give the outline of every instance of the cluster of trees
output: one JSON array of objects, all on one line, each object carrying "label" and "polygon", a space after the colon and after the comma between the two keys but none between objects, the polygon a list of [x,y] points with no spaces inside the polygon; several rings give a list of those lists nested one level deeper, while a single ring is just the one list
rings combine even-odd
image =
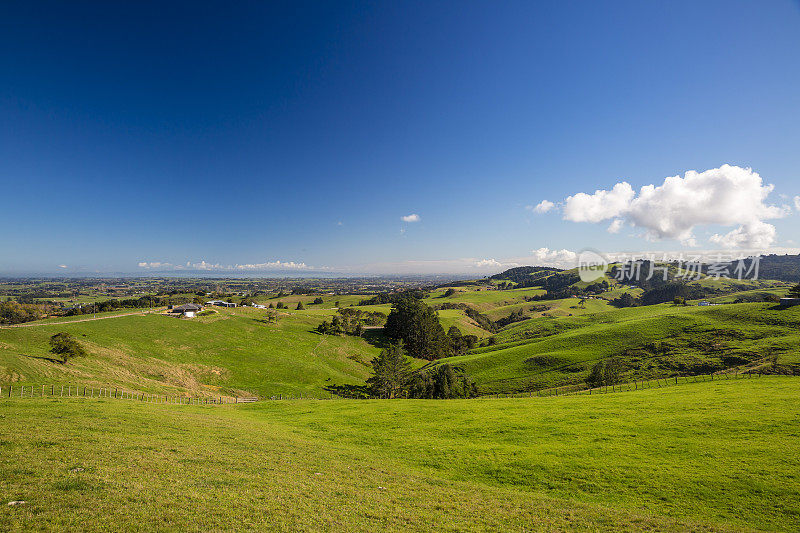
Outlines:
[{"label": "cluster of trees", "polygon": [[[64,309],[54,302],[38,303],[25,303],[18,301],[0,302],[0,324],[16,324],[40,319],[48,315],[72,316],[113,311],[121,309],[136,308],[158,307],[166,305],[188,303],[189,300],[202,304],[202,299],[198,298],[175,297],[174,295],[168,294],[163,296],[149,295],[138,298],[120,299],[111,299],[89,304],[78,305]],[[26,302],[31,300],[23,298]]]},{"label": "cluster of trees", "polygon": [[[180,297],[176,298],[172,295],[157,296],[147,295],[139,298],[131,299],[112,299],[70,308],[63,312],[63,316],[71,316],[113,311],[120,309],[131,308],[138,308],[157,307],[167,305],[190,303],[186,297]],[[197,303],[202,303],[202,298],[194,298],[190,301]]]},{"label": "cluster of trees", "polygon": [[[800,255],[779,255],[772,254],[761,256],[758,265],[759,278],[764,279],[771,279],[792,282],[796,282],[800,281]],[[746,273],[754,266],[751,259],[744,261],[744,269]],[[739,264],[736,261],[729,264],[729,270],[732,274]]]},{"label": "cluster of trees", "polygon": [[560,272],[562,269],[546,267],[522,266],[509,269],[499,274],[490,276],[490,279],[501,280],[506,280],[514,282],[520,287],[542,286],[537,284],[547,277],[556,272]]},{"label": "cluster of trees", "polygon": [[701,299],[708,295],[709,291],[698,285],[690,285],[681,282],[674,281],[655,285],[646,291],[638,298],[633,297],[630,293],[625,293],[609,302],[611,305],[622,308],[625,307],[632,307],[640,305],[652,305],[669,302],[678,303],[685,303],[686,300],[693,299]]},{"label": "cluster of trees", "polygon": [[51,306],[40,304],[24,304],[14,301],[8,301],[4,302],[0,302],[0,324],[17,324],[40,319],[53,310]]},{"label": "cluster of trees", "polygon": [[605,292],[611,287],[607,279],[602,279],[604,280],[592,283],[588,285],[583,289],[584,293],[597,295]]},{"label": "cluster of trees", "polygon": [[591,370],[586,380],[587,384],[591,387],[595,387],[615,385],[620,382],[622,367],[622,363],[620,359],[616,357],[612,357],[598,361]]},{"label": "cluster of trees", "polygon": [[800,284],[797,284],[789,290],[788,295],[790,297],[796,298],[800,298]]},{"label": "cluster of trees", "polygon": [[501,318],[494,322],[495,327],[498,329],[506,326],[510,324],[524,320],[528,318],[524,313],[524,310],[521,308],[513,311],[506,317]]},{"label": "cluster of trees", "polygon": [[452,355],[450,341],[442,326],[434,309],[411,295],[407,295],[395,302],[385,324],[384,334],[393,341],[403,341],[405,348],[412,357],[433,360]]},{"label": "cluster of trees", "polygon": [[51,352],[61,356],[61,363],[64,364],[72,357],[85,356],[86,352],[85,350],[76,339],[66,332],[60,332],[50,337],[49,342],[51,348]]},{"label": "cluster of trees", "polygon": [[428,371],[422,371],[411,374],[407,388],[409,398],[430,399],[471,398],[478,396],[477,386],[462,370],[446,363]]},{"label": "cluster of trees", "polygon": [[381,326],[386,320],[386,315],[377,311],[366,311],[354,308],[344,308],[338,310],[336,315],[329,321],[323,321],[316,329],[320,334],[337,335],[347,335],[362,336],[366,326]]},{"label": "cluster of trees", "polygon": [[690,299],[697,299],[702,298],[708,293],[701,286],[695,285],[689,285],[679,282],[670,282],[664,284],[658,285],[646,291],[641,295],[640,300],[642,305],[651,305],[673,301],[677,298]]},{"label": "cluster of trees", "polygon": [[478,337],[475,335],[463,335],[459,328],[454,325],[448,329],[447,336],[449,340],[452,353],[455,355],[461,355],[473,348],[478,344]]},{"label": "cluster of trees", "polygon": [[401,300],[408,299],[408,298],[420,300],[426,298],[429,294],[421,289],[409,289],[404,291],[394,292],[388,292],[380,293],[370,298],[362,300],[358,303],[358,306],[387,304],[389,303],[393,304]]},{"label": "cluster of trees", "polygon": [[477,388],[472,380],[467,377],[461,370],[446,364],[427,371],[413,372],[402,341],[387,346],[372,362],[373,370],[373,376],[367,380],[367,388],[371,397],[388,399],[401,398],[467,398],[477,396]]},{"label": "cluster of trees", "polygon": [[494,333],[496,329],[494,322],[486,316],[482,314],[474,308],[464,303],[456,303],[446,302],[433,307],[434,310],[441,310],[454,309],[463,310],[467,316],[477,323],[481,328]]},{"label": "cluster of trees", "polygon": [[[395,302],[384,327],[384,335],[394,342],[402,342],[407,352],[413,357],[431,360],[463,354],[477,345],[479,338],[474,335],[465,335],[455,326],[451,326],[446,333],[439,320],[436,310],[418,299],[409,296]],[[470,317],[494,331],[494,323],[473,309],[463,304],[452,304],[446,303],[438,307],[444,309],[464,309]]]},{"label": "cluster of trees", "polygon": [[633,307],[638,305],[639,301],[629,293],[623,293],[622,295],[610,301],[610,305],[620,308]]}]

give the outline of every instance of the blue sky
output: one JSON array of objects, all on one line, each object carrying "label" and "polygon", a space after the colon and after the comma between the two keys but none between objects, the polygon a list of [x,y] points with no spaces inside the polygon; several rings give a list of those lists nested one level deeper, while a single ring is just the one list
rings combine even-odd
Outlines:
[{"label": "blue sky", "polygon": [[[587,2],[171,3],[69,3],[8,2],[0,4],[0,195],[0,274],[132,272],[203,268],[223,272],[307,271],[314,267],[346,272],[490,272],[512,263],[547,262],[551,251],[592,247],[606,251],[762,246],[776,251],[799,246],[800,144],[800,7],[793,1],[762,2]],[[749,169],[761,176],[703,174],[696,185],[712,196],[689,209],[691,232],[653,230],[667,223],[646,214],[673,213],[676,196],[700,197],[689,184],[636,207],[629,197],[621,208],[584,222],[573,212],[586,206],[570,198],[581,192],[605,205],[596,192],[626,181],[638,199],[640,186],[663,186],[665,178],[723,167]],[[740,200],[721,197],[729,184],[741,183]],[[756,205],[739,205],[755,191],[767,193]],[[533,209],[544,199],[555,204],[546,214]],[[420,220],[407,223],[400,218],[414,213]]]}]

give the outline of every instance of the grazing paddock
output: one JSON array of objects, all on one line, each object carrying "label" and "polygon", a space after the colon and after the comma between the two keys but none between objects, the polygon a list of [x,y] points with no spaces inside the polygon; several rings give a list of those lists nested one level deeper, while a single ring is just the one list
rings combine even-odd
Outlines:
[{"label": "grazing paddock", "polygon": [[263,402],[234,406],[181,406],[105,400],[15,399],[0,402],[0,498],[0,530],[140,529],[142,525],[165,530],[429,530],[432,524],[443,530],[476,531],[521,530],[733,531],[754,529],[787,531],[800,529],[800,430],[800,379],[775,378],[698,383],[615,394],[501,400],[400,400]]}]

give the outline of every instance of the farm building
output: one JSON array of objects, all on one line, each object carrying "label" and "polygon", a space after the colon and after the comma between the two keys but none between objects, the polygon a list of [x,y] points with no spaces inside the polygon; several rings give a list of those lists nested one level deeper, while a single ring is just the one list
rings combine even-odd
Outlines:
[{"label": "farm building", "polygon": [[206,305],[212,306],[225,307],[237,307],[237,304],[220,300],[214,300],[206,302]]},{"label": "farm building", "polygon": [[196,313],[203,310],[203,306],[199,304],[190,303],[186,304],[175,306],[170,309],[170,312],[183,314],[186,318],[191,318],[195,317]]}]

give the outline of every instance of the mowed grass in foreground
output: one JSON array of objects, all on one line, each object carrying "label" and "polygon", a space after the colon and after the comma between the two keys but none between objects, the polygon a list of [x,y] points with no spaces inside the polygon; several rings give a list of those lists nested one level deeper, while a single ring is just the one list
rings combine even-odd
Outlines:
[{"label": "mowed grass in foreground", "polygon": [[[240,529],[283,530],[599,530],[797,530],[800,526],[800,378],[767,377],[757,380],[695,384],[618,394],[516,400],[392,401],[317,401],[265,402],[248,406],[186,407],[107,400],[0,400],[0,530],[151,529],[177,530]],[[25,505],[8,507],[10,500],[25,500]]]}]

